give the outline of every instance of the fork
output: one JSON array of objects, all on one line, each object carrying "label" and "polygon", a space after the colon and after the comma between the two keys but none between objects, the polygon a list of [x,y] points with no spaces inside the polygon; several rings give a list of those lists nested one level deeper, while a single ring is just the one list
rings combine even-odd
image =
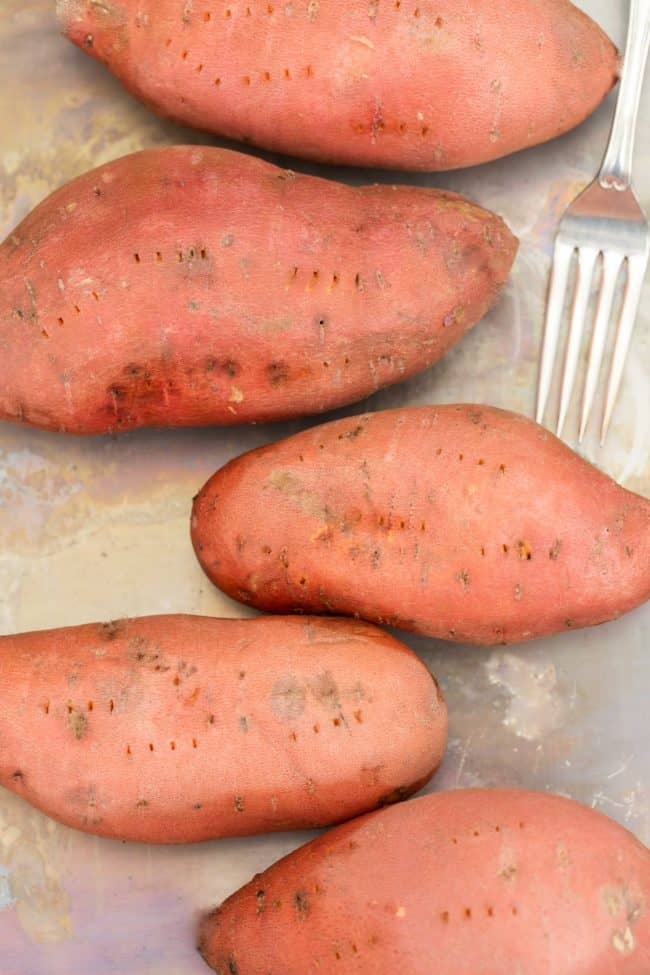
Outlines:
[{"label": "fork", "polygon": [[592,337],[583,396],[579,436],[581,442],[588,426],[600,373],[618,280],[623,265],[627,263],[627,284],[616,335],[605,401],[600,443],[604,443],[620,388],[623,372],[640,303],[643,283],[650,255],[650,226],[632,188],[632,161],[643,81],[650,43],[650,0],[631,0],[627,42],[620,83],[620,91],[609,145],[598,177],[567,209],[558,227],[552,269],[538,390],[537,421],[542,424],[546,410],[554,369],[571,263],[577,250],[577,284],[569,328],[561,390],[557,434],[561,436],[571,402],[595,270],[602,254],[602,281]]}]

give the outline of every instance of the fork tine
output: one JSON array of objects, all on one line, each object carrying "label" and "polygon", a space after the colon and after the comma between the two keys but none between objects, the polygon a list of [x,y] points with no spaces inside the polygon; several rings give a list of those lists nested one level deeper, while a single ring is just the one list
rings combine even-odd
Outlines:
[{"label": "fork tine", "polygon": [[559,334],[563,316],[567,284],[574,247],[557,239],[555,247],[548,302],[539,381],[536,420],[541,424],[544,418],[554,370]]},{"label": "fork tine", "polygon": [[611,315],[618,277],[624,258],[620,252],[612,251],[606,251],[603,258],[603,272],[602,287],[596,320],[594,327],[583,399],[582,412],[579,435],[579,443],[583,440],[590,417],[596,388],[601,369],[606,337]]},{"label": "fork tine", "polygon": [[628,258],[628,280],[624,302],[616,338],[612,363],[608,384],[605,409],[601,433],[601,446],[605,441],[620,387],[624,368],[640,303],[643,284],[648,261],[648,254],[640,254]]},{"label": "fork tine", "polygon": [[562,384],[560,408],[557,430],[557,437],[561,436],[572,396],[581,343],[589,302],[592,279],[596,262],[599,252],[597,248],[584,246],[579,249],[579,259],[578,282],[570,327]]}]

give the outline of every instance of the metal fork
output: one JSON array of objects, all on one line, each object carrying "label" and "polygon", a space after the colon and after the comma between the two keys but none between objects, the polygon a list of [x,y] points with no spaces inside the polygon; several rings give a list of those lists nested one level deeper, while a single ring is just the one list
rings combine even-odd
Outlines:
[{"label": "metal fork", "polygon": [[627,284],[615,340],[601,431],[601,446],[605,440],[618,394],[641,297],[641,292],[650,254],[650,230],[648,221],[632,189],[633,150],[643,81],[650,43],[650,0],[631,0],[627,43],[620,83],[620,91],[609,144],[599,176],[568,208],[560,223],[556,239],[538,389],[537,422],[543,422],[553,374],[571,264],[576,250],[578,259],[577,285],[568,336],[561,392],[557,435],[561,436],[571,401],[595,269],[602,254],[602,282],[592,338],[583,397],[579,437],[582,442],[589,421],[601,368],[618,279],[623,265],[627,263]]}]

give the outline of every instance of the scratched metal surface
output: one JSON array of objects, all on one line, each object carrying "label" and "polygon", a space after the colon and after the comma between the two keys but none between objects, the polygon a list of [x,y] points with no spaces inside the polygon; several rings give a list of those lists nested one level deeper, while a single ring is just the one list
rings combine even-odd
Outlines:
[{"label": "scratched metal surface", "polygon": [[[142,432],[115,439],[68,439],[0,423],[0,633],[7,633],[131,615],[177,611],[237,616],[243,609],[220,595],[205,581],[188,544],[190,499],[210,473],[233,455],[314,421],[225,431]],[[647,702],[650,673],[650,605],[615,624],[495,652],[410,640],[441,679],[452,713],[448,757],[432,788],[505,784],[556,790],[604,810],[650,843],[650,731]],[[195,975],[205,970],[193,946],[197,916],[307,837],[286,835],[168,849],[126,845],[81,835],[48,820],[0,789],[0,975]],[[103,69],[58,36],[51,0],[0,0],[0,234],[3,238],[32,207],[58,185],[93,166],[147,145],[207,140],[158,120],[133,101]],[[502,303],[445,361],[419,378],[366,401],[359,409],[441,401],[475,400],[531,412],[552,233],[562,208],[594,172],[603,150],[611,116],[611,101],[579,130],[555,143],[480,169],[433,178],[409,178],[452,187],[503,213],[523,241],[514,276]],[[622,398],[605,451],[589,440],[585,454],[630,488],[650,494],[648,382],[650,367],[650,293],[646,290],[643,315],[636,332]],[[643,202],[650,209],[650,85],[646,86],[637,182]],[[584,0],[583,6],[622,42],[626,0]],[[368,175],[347,172],[355,181]]]}]

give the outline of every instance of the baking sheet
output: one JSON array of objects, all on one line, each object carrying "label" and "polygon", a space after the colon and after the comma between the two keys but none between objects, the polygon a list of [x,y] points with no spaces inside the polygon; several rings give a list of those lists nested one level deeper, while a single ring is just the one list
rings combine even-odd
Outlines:
[{"label": "baking sheet", "polygon": [[[236,454],[319,421],[225,430],[137,432],[117,438],[72,439],[0,423],[0,633],[6,633],[135,615],[175,611],[234,616],[247,612],[212,588],[195,561],[187,536],[191,498],[214,469]],[[451,711],[451,733],[447,758],[431,789],[500,785],[524,786],[566,793],[610,815],[650,843],[650,727],[647,702],[650,685],[650,605],[615,623],[522,646],[487,651],[406,637],[441,679]],[[207,970],[194,949],[196,918],[264,867],[309,837],[305,834],[287,834],[177,848],[150,848],[87,837],[51,822],[12,795],[0,789],[0,975],[198,975]],[[478,169],[430,177],[329,170],[294,162],[294,168],[356,181],[398,180],[451,187],[502,213],[522,240],[521,253],[503,301],[444,361],[420,377],[366,400],[351,412],[408,404],[474,400],[531,413],[553,231],[564,206],[594,174],[605,147],[612,111],[612,98],[583,127],[557,142]],[[160,121],[139,105],[100,67],[58,36],[52,0],[0,0],[0,236],[4,237],[32,207],[57,186],[92,167],[139,148],[170,143],[215,141]],[[582,452],[629,488],[650,495],[649,406],[650,285],[647,281],[641,318],[635,333],[621,398],[606,449],[598,449],[594,432]],[[637,161],[637,186],[642,203],[650,210],[650,86],[646,85]],[[627,0],[586,0],[582,5],[622,44]],[[575,436],[578,415],[573,411],[568,433]]]}]

